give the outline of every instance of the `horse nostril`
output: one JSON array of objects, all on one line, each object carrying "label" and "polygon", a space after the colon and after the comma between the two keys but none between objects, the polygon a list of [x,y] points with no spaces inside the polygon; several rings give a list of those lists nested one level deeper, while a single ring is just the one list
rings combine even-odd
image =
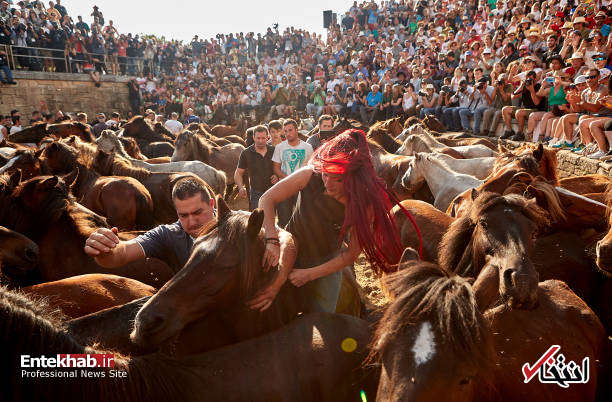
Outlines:
[{"label": "horse nostril", "polygon": [[33,263],[37,261],[38,259],[38,250],[30,247],[27,247],[24,252],[24,256],[26,260]]},{"label": "horse nostril", "polygon": [[158,315],[154,315],[148,319],[141,322],[142,331],[152,333],[157,332],[164,322],[164,318],[162,316]]},{"label": "horse nostril", "polygon": [[517,272],[513,269],[506,269],[503,273],[503,277],[504,285],[508,288],[513,287],[513,278],[515,272]]}]

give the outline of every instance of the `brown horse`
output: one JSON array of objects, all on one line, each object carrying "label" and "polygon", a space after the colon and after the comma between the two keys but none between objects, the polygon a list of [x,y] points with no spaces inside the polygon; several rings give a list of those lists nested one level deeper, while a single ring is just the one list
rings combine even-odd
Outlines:
[{"label": "brown horse", "polygon": [[35,270],[39,255],[39,250],[37,245],[27,237],[19,233],[4,227],[0,225],[0,278],[5,279],[14,284],[20,284]]},{"label": "brown horse", "polygon": [[47,303],[53,308],[57,308],[66,316],[70,318],[76,318],[108,308],[124,304],[136,299],[152,295],[157,291],[153,287],[132,279],[109,274],[85,274],[23,288],[19,289],[26,294],[38,297],[45,297]]},{"label": "brown horse", "polygon": [[[387,285],[397,296],[379,323],[373,344],[374,355],[380,359],[383,366],[376,400],[422,402],[446,400],[452,395],[454,401],[498,401],[509,402],[530,400],[547,401],[594,401],[597,384],[598,366],[596,362],[601,357],[605,334],[600,322],[587,305],[559,281],[542,282],[538,288],[538,306],[532,310],[515,310],[502,306],[486,310],[487,306],[480,295],[497,286],[498,280],[480,282],[472,288],[467,280],[449,273],[434,264],[412,261],[403,257],[403,270],[387,278]],[[541,383],[534,379],[525,385],[521,370],[523,364],[534,365],[552,344],[560,345],[567,362],[571,360],[581,365],[584,358],[589,357],[590,380],[564,388]]]},{"label": "brown horse", "polygon": [[[453,221],[453,219],[433,206],[429,203],[418,200],[404,200],[400,204],[408,210],[413,217],[421,233],[423,248],[423,260],[428,262],[437,263],[438,257],[438,248],[442,240],[444,234]],[[410,247],[418,251],[419,247],[419,240],[412,224],[405,214],[396,206],[393,210],[400,232],[402,244],[405,248]]]},{"label": "brown horse", "polygon": [[35,176],[48,173],[47,169],[41,162],[39,158],[43,150],[35,151],[27,149],[28,150],[17,150],[6,164],[0,168],[0,174],[10,174],[20,170],[24,180],[29,179]]},{"label": "brown horse", "polygon": [[370,140],[368,142],[373,165],[377,175],[384,181],[389,189],[393,189],[397,196],[401,199],[411,198],[412,194],[407,193],[401,184],[401,179],[413,158],[410,156],[397,155],[388,152],[380,145]]},{"label": "brown horse", "polygon": [[371,126],[367,135],[368,138],[382,147],[389,153],[394,153],[401,147],[402,143],[394,138],[395,136],[391,134],[389,129],[383,127],[385,122],[378,122]]},{"label": "brown horse", "polygon": [[223,200],[218,197],[218,220],[215,226],[199,238],[195,245],[189,260],[180,272],[146,303],[136,317],[131,338],[136,344],[153,346],[158,345],[176,334],[188,324],[204,316],[210,311],[221,310],[228,322],[234,323],[234,338],[245,339],[267,333],[297,317],[298,312],[303,311],[300,293],[289,283],[284,285],[269,309],[262,313],[246,308],[245,304],[255,293],[272,281],[278,272],[263,272],[261,265],[264,248],[264,242],[260,230],[263,220],[263,211],[257,209],[249,215],[243,211],[232,212]]},{"label": "brown horse", "polygon": [[605,193],[610,183],[610,178],[600,174],[588,174],[590,175],[575,176],[559,179],[559,186],[578,194],[585,195],[592,193]]},{"label": "brown horse", "polygon": [[[140,401],[145,398],[157,401],[168,400],[201,401],[203,396],[209,401],[272,401],[279,400],[307,402],[357,400],[364,393],[374,399],[375,392],[360,366],[366,354],[370,335],[367,322],[353,317],[330,314],[313,314],[297,320],[293,323],[271,334],[250,341],[202,354],[183,358],[172,358],[159,354],[131,358],[115,354],[113,368],[89,369],[104,373],[103,379],[79,377],[70,379],[70,389],[79,400],[98,401],[114,399],[120,394],[123,401]],[[103,353],[94,348],[82,346],[64,329],[64,325],[38,303],[18,294],[1,289],[0,295],[0,354],[9,365],[21,364],[21,355]],[[48,381],[29,378],[18,373],[7,378],[6,382],[11,384],[4,393],[6,399],[12,401],[59,400],[65,397],[67,383],[60,381]],[[347,343],[345,339],[350,339],[350,353],[344,351],[340,346]],[[125,376],[117,376],[116,372],[123,372]]]},{"label": "brown horse", "polygon": [[[170,173],[150,172],[144,169],[135,168],[126,160],[113,154],[109,154],[100,150],[95,154],[91,168],[99,174],[105,176],[124,176],[131,177],[139,181],[149,192],[153,201],[154,209],[154,217],[158,222],[167,223],[173,222],[178,219],[171,196],[172,189],[177,181],[183,178],[189,177],[201,180],[191,173]],[[214,194],[213,190],[207,185],[211,194]]]},{"label": "brown horse", "polygon": [[153,125],[142,116],[135,116],[121,128],[124,130],[122,136],[134,138],[138,144],[143,154],[150,158],[167,156],[171,156],[174,151],[174,146],[172,145],[175,136],[167,134],[165,130],[161,125]]},{"label": "brown horse", "polygon": [[47,136],[46,123],[40,122],[27,127],[16,133],[10,134],[8,139],[12,142],[19,143],[38,144],[43,138]]},{"label": "brown horse", "polygon": [[[90,257],[85,254],[83,246],[88,236],[99,227],[109,227],[107,220],[75,202],[63,180],[55,176],[40,176],[21,183],[18,172],[10,176],[0,176],[0,224],[26,235],[39,246],[40,260],[38,267],[40,282],[51,281],[88,273],[109,273],[138,280],[152,286],[159,287],[177,272],[158,259],[149,259],[124,265],[118,268],[108,269],[101,267]],[[121,238],[128,239],[124,234],[120,234]]]},{"label": "brown horse", "polygon": [[608,231],[604,238],[597,242],[596,247],[596,262],[598,267],[609,275],[612,275],[612,213],[609,212],[612,210],[612,187],[609,187],[607,194],[608,200],[607,225]]},{"label": "brown horse", "polygon": [[234,143],[240,144],[246,147],[246,142],[242,136],[234,135],[228,135],[224,137],[219,137],[215,136],[201,123],[192,123],[185,128],[185,129],[192,132],[202,136],[217,145],[222,146]]},{"label": "brown horse", "polygon": [[215,145],[201,136],[188,131],[184,131],[178,135],[175,145],[177,145],[171,161],[183,161],[198,160],[226,173],[227,186],[234,184],[233,176],[241,153],[245,148],[239,144],[232,144],[221,147]]},{"label": "brown horse", "polygon": [[74,135],[86,142],[94,143],[94,138],[88,126],[82,123],[74,121],[67,121],[65,122],[48,125],[44,123],[37,123],[17,133],[15,133],[9,136],[9,140],[19,143],[38,143],[45,137],[50,135],[56,138],[66,138]]},{"label": "brown horse", "polygon": [[95,212],[106,217],[110,225],[123,230],[148,230],[154,226],[154,212],[153,201],[149,192],[139,181],[131,177],[107,176],[102,176],[90,169],[95,148],[88,153],[81,153],[80,158],[77,150],[64,143],[54,142],[45,148],[43,154],[47,166],[52,174],[70,174],[65,179],[70,185],[71,192],[78,199],[81,204]]},{"label": "brown horse", "polygon": [[209,131],[213,136],[221,138],[231,136],[235,136],[245,139],[245,131],[239,121],[235,126],[221,125],[216,125],[212,127]]},{"label": "brown horse", "polygon": [[[545,149],[541,144],[538,146],[526,145],[517,149],[513,152],[509,152],[504,148],[500,146],[500,153],[489,177],[484,180],[483,184],[477,187],[478,192],[493,192],[501,194],[515,182],[527,180],[529,183],[534,177],[541,176],[554,185],[558,185],[559,180],[557,172],[557,165],[556,152],[547,148]],[[462,212],[471,201],[470,196],[471,190],[466,190],[455,198],[448,207],[447,212],[450,216],[456,217],[460,217]]]},{"label": "brown horse", "polygon": [[128,155],[133,158],[140,160],[146,160],[147,158],[141,151],[139,146],[135,139],[131,137],[127,137],[121,136],[122,137],[117,137],[120,142]]},{"label": "brown horse", "polygon": [[536,204],[514,194],[503,196],[493,193],[482,193],[478,195],[476,191],[471,191],[475,197],[469,211],[452,223],[443,237],[438,256],[438,260],[443,268],[462,276],[476,278],[489,259],[494,257],[499,263],[500,292],[510,305],[517,308],[531,308],[535,305],[538,275],[532,262],[531,257],[538,229],[547,225],[549,221],[549,215]]}]

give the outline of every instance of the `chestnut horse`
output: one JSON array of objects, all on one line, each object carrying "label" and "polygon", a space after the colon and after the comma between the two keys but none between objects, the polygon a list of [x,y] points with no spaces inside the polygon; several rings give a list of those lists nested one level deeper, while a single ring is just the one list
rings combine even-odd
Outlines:
[{"label": "chestnut horse", "polygon": [[69,184],[71,191],[81,204],[95,212],[106,217],[110,225],[122,230],[148,230],[154,226],[153,201],[149,192],[139,181],[131,177],[107,176],[101,176],[90,169],[93,149],[88,153],[81,153],[80,158],[77,150],[64,143],[54,142],[47,146],[42,153],[51,174],[69,174],[65,179]]},{"label": "chestnut horse", "polygon": [[[174,275],[176,271],[160,260],[148,259],[128,264],[118,268],[107,269],[99,266],[93,259],[85,254],[83,247],[88,236],[99,227],[109,227],[107,220],[75,202],[63,180],[55,176],[40,176],[21,183],[18,172],[10,176],[0,176],[0,224],[26,235],[39,246],[40,260],[38,267],[41,282],[51,281],[88,273],[109,273],[138,280],[152,286],[159,287]],[[130,239],[126,235],[120,233],[121,239]]]},{"label": "chestnut horse", "polygon": [[[117,156],[113,153],[109,154],[103,151],[97,151],[94,157],[92,165],[93,170],[99,174],[105,176],[126,176],[131,177],[139,181],[149,192],[153,201],[155,218],[158,222],[167,223],[175,222],[178,219],[171,196],[172,189],[177,181],[183,178],[189,177],[199,179],[193,173],[166,173],[150,172],[144,169],[135,168],[125,159]],[[207,184],[210,194],[214,194],[212,189]]]},{"label": "chestnut horse", "polygon": [[174,136],[166,130],[158,123],[158,125],[153,125],[142,116],[135,116],[122,126],[122,134],[119,136],[131,137],[135,139],[143,154],[150,158],[167,156],[171,156],[174,150],[173,141],[174,143]]},{"label": "chestnut horse", "polygon": [[[277,400],[298,401],[331,401],[358,400],[363,393],[374,399],[375,392],[360,366],[366,355],[370,334],[367,322],[354,317],[324,313],[305,316],[271,334],[222,349],[183,358],[172,358],[159,354],[131,358],[115,354],[114,367],[92,369],[105,374],[103,379],[80,377],[70,379],[69,388],[79,400],[104,401],[116,399],[119,394],[123,401],[141,401],[145,398],[157,401],[168,400],[201,401],[203,397],[211,401],[248,401],[260,402]],[[81,345],[64,329],[64,325],[37,302],[16,293],[0,289],[0,353],[7,365],[21,365],[22,355],[104,353],[94,348]],[[21,376],[21,371],[9,375],[5,382],[10,385],[4,392],[4,398],[12,401],[59,400],[66,397],[67,382]],[[351,338],[351,353],[346,352],[339,346]],[[125,374],[117,377],[117,371]]]},{"label": "chestnut horse", "polygon": [[[394,153],[401,147],[402,143],[394,138],[396,134],[392,134],[390,129],[385,128],[385,122],[378,122],[373,125],[370,128],[367,135],[368,138],[382,147],[389,153]],[[391,119],[395,122],[397,120]]]},{"label": "chestnut horse", "polygon": [[28,275],[34,271],[38,262],[39,252],[38,246],[31,240],[25,236],[19,233],[4,227],[0,225],[0,278],[5,279],[14,284],[21,284],[24,279],[28,277]]},{"label": "chestnut horse", "polygon": [[604,238],[597,242],[596,249],[596,262],[598,267],[609,275],[612,275],[612,213],[609,212],[612,208],[612,187],[610,187],[607,193],[608,201],[607,221],[608,231]]},{"label": "chestnut horse", "polygon": [[2,168],[0,168],[0,174],[11,174],[20,169],[23,180],[26,180],[41,174],[47,174],[48,172],[45,166],[41,164],[39,158],[43,150],[35,151],[27,149],[28,150],[17,150]]},{"label": "chestnut horse", "polygon": [[59,309],[64,315],[70,318],[76,318],[108,308],[124,304],[136,299],[152,295],[157,291],[153,287],[132,279],[109,274],[85,274],[22,288],[20,290],[26,294],[38,297],[44,297],[50,307]]},{"label": "chestnut horse", "polygon": [[[560,281],[545,281],[537,287],[538,305],[534,310],[516,310],[501,306],[488,309],[480,294],[496,290],[497,280],[476,283],[473,290],[467,280],[452,274],[433,264],[411,260],[415,254],[409,253],[410,257],[403,257],[403,269],[387,278],[387,286],[397,295],[378,325],[373,343],[373,357],[377,357],[383,365],[377,396],[377,401],[400,401],[423,402],[446,400],[453,394],[453,400],[468,401],[500,401],[509,402],[531,400],[551,402],[565,400],[590,402],[595,400],[598,371],[597,360],[601,358],[605,335],[600,322],[587,305]],[[589,382],[572,384],[567,389],[533,380],[525,384],[521,369],[523,364],[534,365],[552,344],[560,345],[567,362],[573,361],[581,366],[584,358],[588,357]]]},{"label": "chestnut horse", "polygon": [[439,263],[444,269],[462,276],[476,278],[489,258],[496,257],[499,262],[500,293],[514,308],[532,308],[536,302],[536,292],[538,280],[538,274],[532,262],[531,257],[538,228],[548,225],[549,215],[532,201],[528,201],[522,197],[514,194],[504,196],[486,192],[479,194],[472,190],[475,197],[469,211],[452,223],[443,237],[438,256]]},{"label": "chestnut horse", "polygon": [[407,193],[401,185],[401,179],[403,172],[405,172],[414,157],[393,154],[388,152],[380,145],[369,139],[368,143],[374,169],[376,173],[385,183],[389,189],[393,189],[400,200],[408,198],[413,195],[411,193]]}]

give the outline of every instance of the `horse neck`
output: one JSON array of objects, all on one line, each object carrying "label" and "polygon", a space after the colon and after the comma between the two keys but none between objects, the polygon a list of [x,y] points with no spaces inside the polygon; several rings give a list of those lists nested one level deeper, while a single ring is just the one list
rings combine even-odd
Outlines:
[{"label": "horse neck", "polygon": [[150,172],[149,172],[144,169],[137,168],[127,165],[127,163],[122,163],[118,161],[113,161],[112,171],[112,175],[119,176],[127,176],[132,177],[140,181],[144,180],[150,176]]},{"label": "horse neck", "polygon": [[453,181],[458,174],[450,169],[437,160],[424,157],[421,157],[419,163],[421,173],[425,179],[433,194],[435,194],[441,189],[448,184],[449,181]]},{"label": "horse neck", "polygon": [[420,135],[420,136],[429,146],[437,148],[443,147],[447,146],[440,142],[436,139],[430,134],[426,132],[425,132]]},{"label": "horse neck", "polygon": [[79,169],[77,178],[71,188],[73,195],[79,198],[81,198],[84,194],[93,184],[97,179],[100,175],[86,167],[84,164],[77,162],[75,167]]}]

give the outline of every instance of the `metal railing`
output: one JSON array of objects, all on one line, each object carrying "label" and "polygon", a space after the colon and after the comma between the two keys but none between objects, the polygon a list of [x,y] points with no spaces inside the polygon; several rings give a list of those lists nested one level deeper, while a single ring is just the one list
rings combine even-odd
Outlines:
[{"label": "metal railing", "polygon": [[91,63],[94,69],[102,70],[108,75],[113,75],[113,64],[116,64],[116,75],[128,75],[135,76],[144,71],[146,66],[151,72],[153,68],[151,61],[138,57],[117,57],[105,54],[95,53],[81,53],[76,56],[64,49],[41,48],[35,47],[26,47],[10,45],[0,45],[0,49],[4,50],[8,54],[9,66],[12,70],[24,70],[54,72],[81,73],[88,73],[83,68],[86,63]]}]

